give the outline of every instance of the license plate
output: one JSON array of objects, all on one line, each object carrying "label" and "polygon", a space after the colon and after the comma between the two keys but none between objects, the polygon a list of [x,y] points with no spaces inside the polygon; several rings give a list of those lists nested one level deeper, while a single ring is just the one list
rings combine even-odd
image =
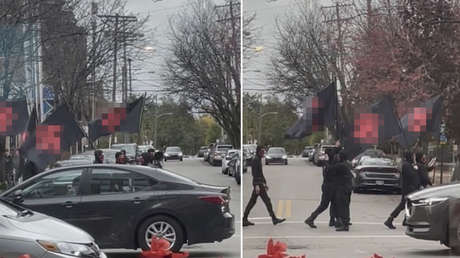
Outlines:
[{"label": "license plate", "polygon": [[384,181],[376,181],[376,185],[384,185]]}]

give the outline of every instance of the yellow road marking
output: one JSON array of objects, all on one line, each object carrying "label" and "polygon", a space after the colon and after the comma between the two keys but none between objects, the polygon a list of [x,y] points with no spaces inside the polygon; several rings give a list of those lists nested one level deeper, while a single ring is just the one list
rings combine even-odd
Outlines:
[{"label": "yellow road marking", "polygon": [[283,200],[279,200],[278,203],[276,216],[278,217],[282,217],[283,213],[284,202]]},{"label": "yellow road marking", "polygon": [[286,202],[285,217],[286,218],[287,218],[291,217],[292,207],[292,202],[291,200],[287,200]]}]

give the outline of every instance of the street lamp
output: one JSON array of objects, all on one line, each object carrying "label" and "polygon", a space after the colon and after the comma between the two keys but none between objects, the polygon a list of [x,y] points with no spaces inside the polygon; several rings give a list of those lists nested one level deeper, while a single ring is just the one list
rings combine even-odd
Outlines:
[{"label": "street lamp", "polygon": [[261,133],[262,121],[263,117],[267,116],[268,115],[278,115],[278,112],[266,112],[259,116],[258,134],[258,145],[260,140],[261,142]]},{"label": "street lamp", "polygon": [[158,119],[162,117],[167,116],[173,115],[173,113],[162,113],[164,114],[155,115],[154,118],[154,124],[155,122],[154,129],[154,147],[157,148],[157,131]]}]

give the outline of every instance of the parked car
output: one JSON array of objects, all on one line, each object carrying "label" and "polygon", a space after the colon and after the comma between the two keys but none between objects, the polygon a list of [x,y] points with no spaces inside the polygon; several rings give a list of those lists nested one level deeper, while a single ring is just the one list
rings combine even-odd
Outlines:
[{"label": "parked car", "polygon": [[360,160],[363,156],[372,157],[376,157],[376,158],[380,157],[384,157],[386,156],[384,152],[382,150],[370,148],[368,149],[367,149],[353,158],[351,163],[353,168],[354,167],[358,165],[357,164],[361,161]]},{"label": "parked car", "polygon": [[210,144],[206,150],[205,149],[203,159],[205,162],[209,162],[209,159],[212,148],[213,150],[214,144]]},{"label": "parked car", "polygon": [[239,152],[238,152],[234,154],[230,162],[229,163],[229,175],[234,177],[238,185],[242,184],[241,183],[241,170],[240,172],[241,157]]},{"label": "parked car", "polygon": [[153,146],[151,145],[141,145],[137,146],[137,151],[136,156],[138,157],[142,155],[142,153],[148,152],[149,149],[153,149]]},{"label": "parked car", "polygon": [[101,258],[106,258],[106,256],[99,248],[92,237],[82,230],[58,219],[36,212],[32,211],[6,200],[0,199],[0,228],[0,257],[11,258],[17,258],[22,257],[27,254],[31,257],[56,258],[88,257]]},{"label": "parked car", "polygon": [[302,157],[310,157],[313,153],[314,147],[312,146],[306,146],[303,151],[302,153]]},{"label": "parked car", "polygon": [[314,163],[314,158],[316,154],[317,148],[316,150],[316,146],[312,151],[310,156],[308,158],[309,161],[313,163]]},{"label": "parked car", "polygon": [[102,153],[103,151],[104,159],[104,163],[109,164],[115,164],[116,162],[116,158],[115,156],[118,151],[119,153],[119,150],[115,149],[101,149]]},{"label": "parked car", "polygon": [[334,149],[337,147],[334,145],[318,145],[315,152],[313,159],[313,163],[318,166],[321,166],[325,164],[329,159],[328,155],[326,154],[330,149]]},{"label": "parked car", "polygon": [[284,148],[280,147],[270,147],[265,155],[265,164],[267,165],[275,163],[280,164],[288,165],[288,160],[286,152]]},{"label": "parked car", "polygon": [[217,144],[213,146],[209,155],[209,163],[213,166],[217,166],[221,165],[223,159],[225,159],[226,152],[231,149],[233,149],[233,146],[228,144]]},{"label": "parked car", "polygon": [[229,209],[230,187],[211,186],[199,183],[165,170],[142,166],[91,164],[93,165],[54,169],[43,172],[4,192],[0,196],[20,202],[25,207],[63,220],[86,231],[93,236],[102,248],[148,249],[153,236],[160,236],[171,243],[171,250],[176,251],[180,250],[183,244],[209,243],[226,239],[234,234],[234,218]]},{"label": "parked car", "polygon": [[208,146],[202,146],[198,152],[197,156],[200,157],[204,157],[205,152],[208,150]]},{"label": "parked car", "polygon": [[411,237],[418,239],[438,241],[443,244],[454,249],[460,249],[460,183],[432,187],[413,193],[407,196],[407,200],[405,212],[406,220],[406,234]]},{"label": "parked car", "polygon": [[133,143],[128,143],[130,144],[113,144],[111,145],[111,149],[120,150],[125,150],[127,159],[129,164],[135,164],[137,156],[138,149],[137,144]]},{"label": "parked car", "polygon": [[180,147],[176,146],[169,146],[171,147],[167,147],[164,154],[164,160],[165,162],[168,160],[178,160],[183,161],[183,153]]},{"label": "parked car", "polygon": [[368,158],[362,158],[359,164],[353,169],[354,179],[354,192],[359,192],[363,190],[380,190],[399,191],[401,190],[400,177],[400,173],[399,169],[394,160],[387,158],[375,158],[364,156]]},{"label": "parked car", "polygon": [[229,172],[228,167],[229,169],[228,163],[232,160],[233,156],[237,153],[239,153],[239,150],[237,149],[230,149],[232,150],[228,150],[226,154],[224,159],[222,161],[222,168],[221,170],[222,174],[227,174],[231,175],[227,172]]}]

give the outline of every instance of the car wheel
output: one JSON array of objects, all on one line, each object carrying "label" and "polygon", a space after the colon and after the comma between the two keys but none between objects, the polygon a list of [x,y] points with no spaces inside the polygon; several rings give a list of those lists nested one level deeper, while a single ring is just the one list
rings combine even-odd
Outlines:
[{"label": "car wheel", "polygon": [[268,161],[265,161],[265,165],[269,165]]},{"label": "car wheel", "polygon": [[357,188],[353,188],[353,192],[356,193],[361,193],[362,192],[361,189]]},{"label": "car wheel", "polygon": [[288,165],[288,161],[286,159],[285,164],[286,165]]},{"label": "car wheel", "polygon": [[166,162],[167,160],[165,157],[164,161]]},{"label": "car wheel", "polygon": [[183,158],[180,158],[181,163],[183,160]]},{"label": "car wheel", "polygon": [[146,219],[139,228],[137,236],[138,242],[139,247],[145,250],[150,250],[151,241],[152,237],[157,236],[166,240],[170,243],[170,250],[174,252],[178,252],[181,248],[184,242],[184,233],[182,228],[176,220],[172,218],[165,216],[156,216]]}]

